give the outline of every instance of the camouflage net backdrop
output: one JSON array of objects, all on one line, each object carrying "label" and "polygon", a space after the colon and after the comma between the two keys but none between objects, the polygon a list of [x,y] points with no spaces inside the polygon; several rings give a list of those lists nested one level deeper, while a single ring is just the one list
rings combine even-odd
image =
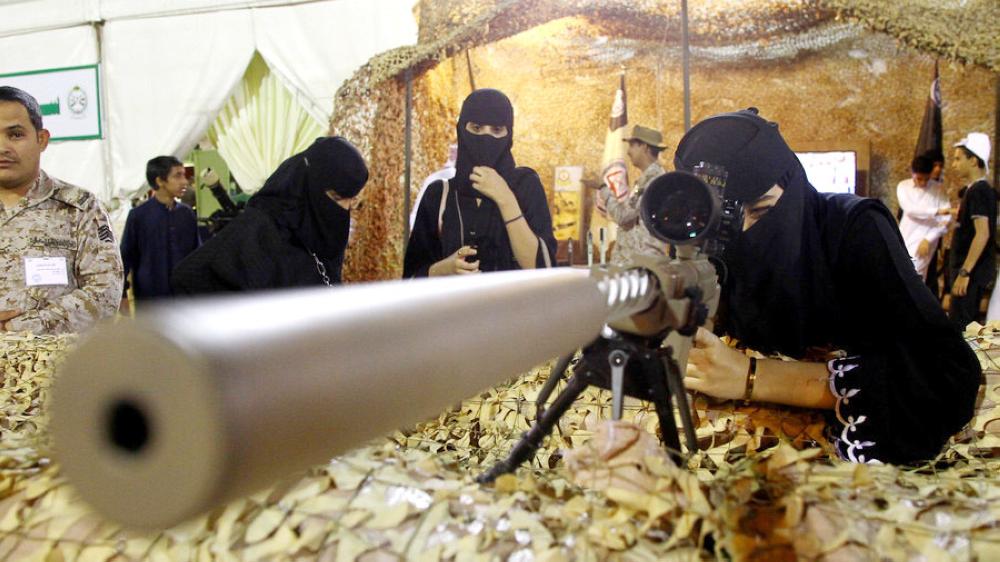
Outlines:
[{"label": "camouflage net backdrop", "polygon": [[1000,44],[996,22],[1000,20],[1000,4],[994,0],[820,0],[824,6],[836,9],[844,16],[859,22],[868,28],[885,33],[923,52],[966,63],[982,66],[1000,73]]},{"label": "camouflage net backdrop", "polygon": [[[763,42],[804,31],[837,20],[852,20],[869,29],[882,32],[921,51],[1000,71],[1000,53],[995,22],[1000,18],[1000,6],[994,0],[690,0],[689,5],[689,30],[693,46],[722,45],[754,41]],[[444,43],[443,47],[457,50],[497,40],[559,18],[581,16],[602,27],[607,34],[640,39],[657,39],[680,36],[681,3],[670,0],[477,0],[422,0],[419,4],[419,44]],[[453,45],[459,39],[464,45]]]},{"label": "camouflage net backdrop", "polygon": [[[591,388],[578,400],[530,463],[491,486],[476,485],[473,478],[505,455],[534,418],[534,402],[552,366],[546,365],[473,397],[439,417],[395,433],[177,527],[146,535],[126,530],[91,513],[49,460],[44,435],[47,393],[54,369],[73,340],[67,337],[1,336],[0,350],[0,561],[198,561],[315,560],[328,561],[469,560],[552,561],[575,560],[743,560],[928,559],[995,560],[1000,556],[1000,402],[1000,325],[966,332],[987,374],[974,419],[933,462],[913,468],[849,464],[829,457],[822,417],[815,412],[695,400],[699,451],[683,469],[671,465],[647,432],[612,451],[600,441],[610,415],[610,393]],[[656,432],[655,414],[648,403],[628,400],[623,424],[610,429],[623,435],[637,427]]]},{"label": "camouflage net backdrop", "polygon": [[[343,278],[352,282],[398,278],[403,268],[405,192],[413,202],[422,179],[443,165],[461,101],[471,90],[470,74],[477,87],[498,87],[510,96],[515,106],[514,154],[519,164],[536,168],[551,199],[555,166],[581,165],[589,176],[597,176],[610,107],[621,69],[626,71],[629,121],[660,128],[673,148],[684,132],[678,2],[654,0],[433,0],[419,4],[420,43],[376,56],[340,88],[329,130],[364,145],[373,176],[364,192],[370,203],[357,214],[357,226],[346,260]],[[940,55],[945,147],[972,130],[994,133],[1000,45],[996,0],[960,0],[866,2],[842,0],[721,0],[690,3],[692,120],[753,105],[779,124],[792,145],[860,143],[872,149],[866,181],[869,193],[895,208],[895,185],[907,176],[933,73],[935,57]],[[411,178],[407,186],[404,177],[406,76],[413,81]],[[660,158],[669,168],[671,149]]]}]

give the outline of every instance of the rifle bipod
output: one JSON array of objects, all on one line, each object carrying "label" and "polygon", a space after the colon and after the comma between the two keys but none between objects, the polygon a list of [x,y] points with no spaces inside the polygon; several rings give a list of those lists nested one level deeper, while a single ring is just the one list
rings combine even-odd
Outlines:
[{"label": "rifle bipod", "polygon": [[670,348],[659,348],[662,339],[652,342],[648,339],[616,333],[612,338],[601,337],[584,349],[566,386],[546,409],[545,404],[571,363],[573,354],[560,358],[538,397],[536,422],[513,447],[507,458],[499,462],[476,479],[481,483],[493,482],[500,475],[513,472],[525,461],[532,458],[563,415],[587,387],[592,385],[612,391],[612,415],[615,420],[621,419],[624,395],[652,402],[659,420],[661,442],[673,461],[679,465],[683,463],[679,436],[673,414],[674,400],[679,411],[690,454],[697,450],[697,443],[687,396],[683,388],[679,369]]}]

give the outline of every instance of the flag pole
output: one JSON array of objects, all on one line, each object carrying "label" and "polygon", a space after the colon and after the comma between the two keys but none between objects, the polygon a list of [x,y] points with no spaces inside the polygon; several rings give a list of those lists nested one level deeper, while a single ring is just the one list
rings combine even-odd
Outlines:
[{"label": "flag pole", "polygon": [[471,90],[475,92],[476,88],[473,69],[471,60],[471,56],[468,49],[465,50],[465,55],[467,66],[468,78]]},{"label": "flag pole", "polygon": [[404,148],[404,191],[403,220],[404,241],[409,240],[410,230],[410,225],[409,218],[411,210],[411,191],[412,140],[413,83],[412,69],[407,69],[405,73],[405,125]]},{"label": "flag pole", "polygon": [[687,0],[681,0],[682,24],[682,53],[683,75],[683,94],[684,116],[684,129],[686,133],[691,127],[691,107],[690,84],[690,50],[688,20],[688,9]]},{"label": "flag pole", "polygon": [[993,161],[993,185],[995,189],[1000,183],[1000,151],[996,147],[998,140],[1000,140],[1000,78],[996,79],[995,98],[995,109],[994,113],[995,117],[994,142]]}]

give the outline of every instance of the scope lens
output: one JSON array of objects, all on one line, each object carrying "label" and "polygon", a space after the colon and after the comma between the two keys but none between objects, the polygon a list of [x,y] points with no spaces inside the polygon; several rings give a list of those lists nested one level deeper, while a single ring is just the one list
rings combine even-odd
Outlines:
[{"label": "scope lens", "polygon": [[694,175],[684,172],[672,172],[656,178],[645,191],[641,205],[643,219],[648,229],[658,238],[674,244],[684,244],[693,242],[701,238],[719,222],[719,203],[713,196],[708,186]]}]

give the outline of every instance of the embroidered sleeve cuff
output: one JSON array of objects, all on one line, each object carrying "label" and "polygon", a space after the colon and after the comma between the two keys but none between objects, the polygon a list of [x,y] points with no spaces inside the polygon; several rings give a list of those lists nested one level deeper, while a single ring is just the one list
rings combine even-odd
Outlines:
[{"label": "embroidered sleeve cuff", "polygon": [[829,417],[829,429],[831,439],[842,459],[857,463],[879,463],[876,425],[878,420],[873,419],[873,405],[869,403],[873,397],[867,396],[865,390],[865,370],[863,362],[859,356],[828,361],[829,379],[829,389],[836,399],[835,411]]}]

